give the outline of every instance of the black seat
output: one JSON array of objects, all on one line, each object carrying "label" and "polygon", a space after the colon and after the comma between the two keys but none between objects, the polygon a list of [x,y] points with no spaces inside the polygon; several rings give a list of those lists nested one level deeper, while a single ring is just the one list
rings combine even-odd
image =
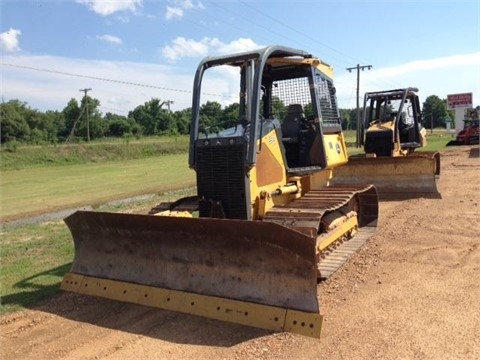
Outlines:
[{"label": "black seat", "polygon": [[285,140],[285,138],[297,139],[300,128],[300,121],[305,117],[302,105],[298,104],[292,104],[288,106],[287,114],[281,126],[282,136]]}]

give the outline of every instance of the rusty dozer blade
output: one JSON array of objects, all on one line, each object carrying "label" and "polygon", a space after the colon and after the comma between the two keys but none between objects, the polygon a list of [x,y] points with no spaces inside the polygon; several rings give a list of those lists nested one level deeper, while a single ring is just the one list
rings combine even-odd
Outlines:
[{"label": "rusty dozer blade", "polygon": [[65,219],[74,239],[75,253],[71,273],[95,278],[117,280],[124,283],[130,283],[261,304],[319,314],[315,250],[315,239],[273,223],[253,221],[200,218],[183,218],[98,212],[78,211]]},{"label": "rusty dozer blade", "polygon": [[374,158],[358,157],[352,157],[346,165],[338,167],[333,170],[333,177],[330,182],[333,185],[348,185],[373,184],[377,188],[378,194],[380,200],[403,200],[415,198],[441,198],[436,185],[436,181],[440,173],[440,154],[437,152],[418,152],[405,157],[378,157]]}]

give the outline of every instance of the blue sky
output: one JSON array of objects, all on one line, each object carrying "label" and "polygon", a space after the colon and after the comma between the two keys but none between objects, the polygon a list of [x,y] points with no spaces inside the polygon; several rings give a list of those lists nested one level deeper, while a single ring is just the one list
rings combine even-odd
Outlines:
[{"label": "blue sky", "polygon": [[[373,70],[361,72],[361,93],[410,86],[419,87],[422,101],[430,94],[445,98],[447,94],[473,92],[474,105],[480,105],[480,4],[479,0],[423,1],[320,1],[276,1],[138,0],[45,0],[1,0],[0,42],[1,56],[1,94],[3,101],[18,99],[39,110],[62,110],[71,98],[82,99],[80,89],[91,88],[89,95],[101,101],[101,111],[126,115],[137,106],[153,98],[173,101],[172,110],[179,110],[190,106],[193,77],[198,64],[203,57],[241,51],[276,44],[306,50],[334,67],[338,100],[341,108],[355,107],[356,75],[345,70],[356,65],[373,65]],[[215,89],[216,93],[223,95],[224,89]]]}]

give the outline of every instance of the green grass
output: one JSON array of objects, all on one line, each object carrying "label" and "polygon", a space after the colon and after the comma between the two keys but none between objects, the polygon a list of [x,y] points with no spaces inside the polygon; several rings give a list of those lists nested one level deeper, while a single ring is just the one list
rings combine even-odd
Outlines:
[{"label": "green grass", "polygon": [[188,161],[186,152],[179,154],[171,154],[135,160],[115,161],[64,166],[48,166],[28,168],[19,170],[2,171],[0,179],[0,185],[2,193],[1,214],[2,221],[10,220],[47,211],[52,211],[87,205],[95,206],[113,200],[139,195],[179,189],[194,186],[195,176],[194,172],[188,168]]},{"label": "green grass", "polygon": [[13,145],[8,143],[0,148],[1,160],[0,169],[3,170],[23,169],[33,167],[70,165],[74,164],[101,163],[112,161],[135,159],[139,159],[170,154],[184,153],[188,151],[188,136],[180,136],[176,137],[156,137],[142,138],[138,140],[122,139],[105,139],[102,141],[94,141],[89,143],[71,144],[67,145],[63,144],[39,146],[32,146],[20,145],[16,143]]},{"label": "green grass", "polygon": [[[62,149],[51,147],[36,147],[17,149],[13,151],[2,150],[2,170],[0,178],[2,222],[40,213],[86,205],[98,206],[101,211],[135,211],[146,214],[150,208],[162,201],[171,201],[186,195],[191,195],[192,190],[187,190],[185,194],[172,191],[178,189],[191,188],[194,184],[195,173],[188,168],[186,147],[181,145],[177,148],[166,141],[162,145],[147,142],[140,144],[134,154],[122,154],[122,144],[94,144],[70,146],[65,161],[61,160]],[[52,221],[40,224],[19,226],[14,228],[7,223],[2,226],[0,237],[0,280],[1,314],[28,307],[58,292],[63,275],[69,271],[74,251],[71,236],[63,221]],[[103,202],[149,193],[166,193],[172,194],[133,204],[101,206]],[[4,166],[6,156],[12,164],[18,162],[17,166]],[[43,162],[46,154],[55,160]],[[167,143],[167,149],[162,150]]]},{"label": "green grass", "polygon": [[57,292],[59,284],[64,274],[69,270],[73,255],[73,243],[67,228],[61,221],[36,225],[30,225],[12,229],[3,229],[0,235],[1,257],[0,277],[1,285],[1,305],[0,313],[14,311],[30,305]]},{"label": "green grass", "polygon": [[[59,286],[65,273],[69,271],[73,258],[74,250],[73,241],[67,227],[62,220],[45,222],[40,224],[19,226],[14,228],[5,225],[0,233],[0,281],[1,285],[0,292],[1,302],[0,315],[32,306],[42,300],[59,292]],[[183,196],[193,195],[193,190],[185,190],[178,192],[173,192],[167,195],[157,196],[152,199],[123,205],[114,205],[102,206],[97,210],[115,212],[122,212],[147,213],[150,208],[163,201],[172,201]]]},{"label": "green grass", "polygon": [[454,137],[452,137],[452,134],[447,134],[442,128],[438,130],[434,130],[432,134],[429,129],[427,132],[427,147],[420,149],[423,151],[437,151],[449,149],[446,145],[450,140],[454,140]]}]

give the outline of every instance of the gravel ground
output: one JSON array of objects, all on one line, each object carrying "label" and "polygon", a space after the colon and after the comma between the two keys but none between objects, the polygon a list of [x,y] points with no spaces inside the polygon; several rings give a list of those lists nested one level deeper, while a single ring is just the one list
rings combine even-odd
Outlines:
[{"label": "gravel ground", "polygon": [[285,333],[278,333],[135,305],[68,293],[62,293],[31,309],[6,315],[0,318],[0,359],[9,359],[330,359],[480,359],[480,232],[479,217],[480,187],[480,165],[477,148],[459,147],[442,152],[442,175],[437,183],[443,199],[417,199],[400,202],[384,202],[380,204],[379,230],[344,267],[318,289],[325,319],[321,340]]}]

